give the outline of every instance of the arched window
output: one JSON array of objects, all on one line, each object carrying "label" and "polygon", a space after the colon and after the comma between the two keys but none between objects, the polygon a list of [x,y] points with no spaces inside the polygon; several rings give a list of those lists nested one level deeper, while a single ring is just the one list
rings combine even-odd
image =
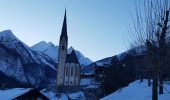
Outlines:
[{"label": "arched window", "polygon": [[66,65],[65,69],[66,67],[65,71],[66,69],[66,76],[68,76],[68,67]]},{"label": "arched window", "polygon": [[62,50],[66,49],[65,48],[63,44],[62,46]]},{"label": "arched window", "polygon": [[71,68],[71,76],[73,76],[73,65]]},{"label": "arched window", "polygon": [[77,76],[77,65],[75,68],[75,76]]},{"label": "arched window", "polygon": [[77,66],[76,69],[76,76],[79,76],[79,66]]}]

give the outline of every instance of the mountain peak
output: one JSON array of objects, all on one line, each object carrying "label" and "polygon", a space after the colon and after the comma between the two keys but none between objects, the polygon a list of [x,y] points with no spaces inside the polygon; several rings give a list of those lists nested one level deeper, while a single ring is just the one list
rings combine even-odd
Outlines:
[{"label": "mountain peak", "polygon": [[36,43],[39,44],[47,44],[47,42],[43,41],[38,42],[40,43]]},{"label": "mountain peak", "polygon": [[48,45],[53,46],[51,47],[55,46],[52,42],[48,42]]},{"label": "mountain peak", "polygon": [[42,41],[32,46],[31,48],[35,50],[42,51],[46,50],[47,49],[55,46],[52,42],[48,42],[48,43],[44,41]]},{"label": "mountain peak", "polygon": [[0,32],[4,33],[12,33],[12,31],[10,30],[5,30]]},{"label": "mountain peak", "polygon": [[[54,60],[54,61],[58,62],[58,46],[54,46],[54,44],[50,42],[48,43],[38,42],[40,43],[38,43],[31,47],[32,49],[38,51],[42,52],[46,54]],[[81,65],[84,66],[89,65],[89,64],[93,62],[89,59],[85,57],[84,56],[84,55],[79,52],[80,51],[75,50],[76,55]],[[72,46],[68,48],[67,53],[68,54],[70,54],[74,49]]]},{"label": "mountain peak", "polygon": [[0,34],[1,38],[2,36],[5,37],[14,36],[11,30],[3,30],[5,31],[1,31]]}]

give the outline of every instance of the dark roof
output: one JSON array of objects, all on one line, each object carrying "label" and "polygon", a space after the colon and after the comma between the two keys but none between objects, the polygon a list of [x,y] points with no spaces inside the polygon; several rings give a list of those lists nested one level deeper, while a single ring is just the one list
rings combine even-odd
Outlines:
[{"label": "dark roof", "polygon": [[40,99],[40,96],[42,100],[49,100],[46,96],[36,89],[31,89],[31,90],[21,95],[20,95],[13,99],[11,100],[24,100],[28,98],[31,99],[31,98],[35,98],[39,97]]},{"label": "dark roof", "polygon": [[60,37],[60,41],[62,38],[66,38],[64,39],[68,40],[67,31],[67,26],[66,13],[66,9],[65,12],[63,24],[61,33]]},{"label": "dark roof", "polygon": [[67,54],[66,64],[67,63],[79,63],[79,62],[76,55],[75,50],[71,50],[73,51],[69,54]]}]

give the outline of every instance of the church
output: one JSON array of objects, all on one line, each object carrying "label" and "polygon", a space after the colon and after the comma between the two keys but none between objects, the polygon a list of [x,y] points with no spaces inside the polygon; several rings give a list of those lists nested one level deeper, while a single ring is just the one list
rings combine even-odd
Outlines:
[{"label": "church", "polygon": [[80,64],[76,55],[75,50],[72,50],[69,54],[67,51],[68,43],[67,28],[66,11],[65,12],[64,19],[61,33],[59,43],[58,61],[57,78],[57,91],[66,91],[66,92],[70,91],[74,90],[73,91],[78,89],[80,84]]}]

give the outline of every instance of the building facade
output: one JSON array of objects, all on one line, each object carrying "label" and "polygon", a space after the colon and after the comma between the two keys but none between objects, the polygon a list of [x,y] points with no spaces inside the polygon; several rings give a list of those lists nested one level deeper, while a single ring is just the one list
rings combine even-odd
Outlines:
[{"label": "building facade", "polygon": [[57,79],[57,87],[58,91],[64,90],[65,91],[75,89],[78,87],[79,87],[80,81],[80,65],[75,52],[73,49],[68,55],[67,50],[68,43],[67,28],[66,11],[65,12],[65,13],[62,29],[60,37],[59,45],[58,62]]}]

